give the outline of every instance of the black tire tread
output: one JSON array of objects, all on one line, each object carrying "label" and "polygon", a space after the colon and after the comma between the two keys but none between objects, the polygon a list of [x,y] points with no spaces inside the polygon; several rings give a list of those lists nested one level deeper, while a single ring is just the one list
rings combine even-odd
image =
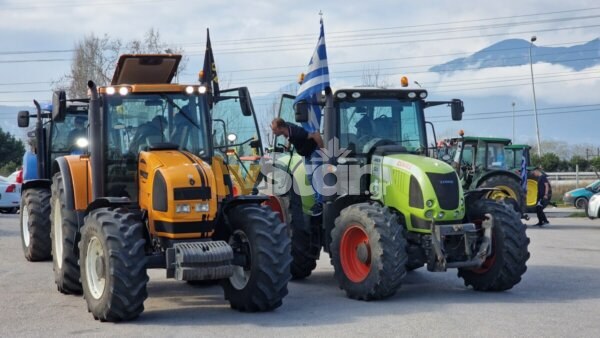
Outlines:
[{"label": "black tire tread", "polygon": [[489,213],[494,217],[494,229],[492,233],[494,245],[493,249],[496,256],[495,264],[487,272],[479,274],[467,269],[458,269],[458,277],[464,279],[465,286],[470,286],[479,291],[502,291],[510,289],[521,281],[521,277],[527,270],[526,263],[530,256],[528,249],[530,241],[526,234],[526,226],[521,223],[520,217],[509,205],[490,200],[476,200],[472,206],[467,206],[467,216],[471,221],[482,218],[484,214]]},{"label": "black tire tread", "polygon": [[[54,218],[55,208],[51,208],[51,230],[50,235],[52,239],[53,261],[53,266],[56,284],[58,291],[64,294],[82,294],[82,289],[80,279],[80,271],[78,261],[78,254],[72,249],[77,247],[76,239],[80,237],[76,234],[79,230],[77,215],[75,211],[67,209],[65,192],[61,173],[56,173],[53,177],[51,205],[55,205],[56,199],[60,200],[62,220],[62,232],[63,238],[61,239],[63,244],[63,257],[59,257],[55,254],[54,241],[59,240],[54,238]],[[60,258],[62,261],[62,265],[59,269],[57,262]]]},{"label": "black tire tread", "polygon": [[[83,293],[90,311],[95,318],[101,321],[116,322],[136,319],[144,310],[144,302],[148,295],[146,286],[149,279],[146,271],[145,238],[144,233],[145,227],[137,215],[124,208],[112,208],[101,208],[91,211],[86,217],[82,233],[82,239],[79,244],[81,273],[83,281]],[[107,245],[105,257],[109,258],[109,267],[107,271],[105,291],[99,302],[91,297],[87,287],[84,262],[87,249],[87,242],[90,238],[92,233],[102,237],[101,241]]]},{"label": "black tire tread", "polygon": [[[334,267],[334,275],[340,286],[350,298],[361,300],[372,300],[383,299],[394,295],[401,284],[402,279],[406,274],[406,265],[408,258],[406,251],[407,245],[403,228],[397,223],[396,218],[387,207],[382,207],[377,204],[365,203],[360,203],[348,207],[342,210],[340,215],[335,221],[335,226],[331,234],[332,238],[331,251],[331,262]],[[372,259],[375,255],[375,242],[380,249],[377,257],[381,263],[378,270],[370,272],[370,276],[366,278],[360,292],[356,291],[352,281],[346,278],[340,262],[339,247],[341,238],[345,229],[344,225],[350,222],[359,222],[365,227],[370,236]],[[374,276],[374,281],[369,281],[371,276]],[[372,263],[372,267],[378,265]]]},{"label": "black tire tread", "polygon": [[30,188],[23,192],[21,204],[27,206],[28,216],[28,227],[30,235],[28,248],[25,245],[23,239],[24,235],[22,229],[23,215],[20,216],[22,241],[25,258],[30,261],[45,261],[51,259],[52,255],[50,232],[51,225],[50,222],[50,201],[51,193],[49,189],[45,188]]},{"label": "black tire tread", "polygon": [[313,231],[317,231],[320,229],[312,229],[311,224],[306,222],[302,208],[302,202],[299,196],[292,190],[283,198],[287,198],[288,223],[292,230],[292,245],[291,250],[292,258],[291,269],[292,279],[298,280],[308,277],[316,267],[321,248],[320,243],[315,243],[313,233]]},{"label": "black tire tread", "polygon": [[231,308],[244,312],[270,311],[282,305],[282,299],[288,294],[287,283],[291,279],[290,266],[292,260],[291,253],[291,241],[288,234],[286,224],[282,223],[277,214],[269,208],[264,206],[247,204],[234,207],[227,216],[233,229],[242,229],[250,242],[252,253],[252,263],[250,280],[242,290],[238,290],[233,287],[228,279],[224,280],[222,284],[225,294],[225,299],[229,300]]}]

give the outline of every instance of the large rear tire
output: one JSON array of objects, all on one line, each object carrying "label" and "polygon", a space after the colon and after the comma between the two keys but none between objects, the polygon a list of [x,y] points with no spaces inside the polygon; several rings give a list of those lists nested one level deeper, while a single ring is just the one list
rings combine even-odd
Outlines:
[{"label": "large rear tire", "polygon": [[530,241],[525,232],[526,226],[521,223],[519,214],[515,213],[510,206],[490,200],[478,200],[467,206],[467,216],[469,221],[479,224],[485,219],[485,214],[491,214],[494,221],[492,232],[492,252],[482,266],[476,269],[458,269],[458,277],[464,279],[465,286],[470,286],[479,291],[502,291],[510,289],[521,281],[521,277],[527,270],[526,263],[530,256],[528,246]]},{"label": "large rear tire", "polygon": [[230,306],[234,309],[245,312],[269,311],[281,306],[282,300],[288,293],[287,284],[291,277],[290,271],[291,257],[290,249],[291,244],[286,225],[280,221],[277,214],[265,206],[253,205],[240,205],[232,208],[226,216],[232,231],[228,242],[233,248],[235,254],[244,256],[245,266],[235,266],[233,277],[223,280],[222,285],[225,295],[225,299],[229,300]]},{"label": "large rear tire", "polygon": [[86,217],[79,246],[81,259],[81,274],[84,297],[87,303],[88,309],[96,320],[114,322],[134,319],[145,310],[143,304],[147,296],[146,286],[149,279],[146,270],[146,264],[144,226],[138,215],[123,208],[100,208],[90,212]]},{"label": "large rear tire", "polygon": [[292,279],[303,279],[309,276],[316,267],[316,263],[319,258],[321,247],[318,234],[319,229],[312,226],[310,222],[306,222],[311,218],[304,216],[301,198],[291,189],[286,196],[287,200],[288,217],[287,221],[292,230],[292,245],[291,250],[292,258],[291,269]]},{"label": "large rear tire", "polygon": [[488,194],[487,198],[499,201],[505,200],[509,204],[513,205],[515,211],[522,215],[526,210],[526,199],[522,188],[519,181],[518,181],[513,177],[501,174],[499,174],[487,178],[479,183],[477,187],[484,188],[498,188],[500,191],[493,191]]},{"label": "large rear tire", "polygon": [[51,258],[50,219],[50,190],[46,188],[30,188],[23,192],[21,199],[21,209],[20,218],[22,246],[24,253],[26,259],[30,261],[44,261]]},{"label": "large rear tire", "polygon": [[335,226],[331,233],[332,238],[331,249],[331,262],[334,267],[334,275],[341,289],[345,290],[348,297],[361,300],[372,300],[381,299],[392,296],[401,285],[401,280],[405,276],[407,259],[406,244],[402,228],[388,209],[374,204],[363,203],[350,206],[342,210],[340,215],[335,221]]},{"label": "large rear tire", "polygon": [[66,194],[61,173],[57,173],[53,177],[51,204],[51,231],[52,245],[53,267],[56,285],[59,292],[66,294],[82,294],[82,289],[80,279],[80,270],[78,260],[79,257],[77,243],[79,227],[77,213],[73,210],[68,208],[66,202]]}]

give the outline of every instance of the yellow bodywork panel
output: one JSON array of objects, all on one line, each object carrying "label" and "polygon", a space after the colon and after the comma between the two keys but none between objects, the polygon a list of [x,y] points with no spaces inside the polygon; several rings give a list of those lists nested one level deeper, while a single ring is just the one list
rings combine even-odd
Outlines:
[{"label": "yellow bodywork panel", "polygon": [[92,195],[92,187],[91,189],[92,180],[89,157],[85,157],[80,155],[69,155],[64,157],[68,164],[71,176],[74,196],[74,202],[75,210],[81,211],[85,210],[91,201]]},{"label": "yellow bodywork panel", "polygon": [[[138,165],[139,177],[139,204],[142,209],[147,210],[150,233],[157,236],[171,238],[193,238],[210,236],[214,230],[213,222],[216,218],[218,206],[217,192],[221,189],[210,166],[194,155],[176,150],[147,151],[140,152]],[[156,196],[152,194],[161,194]]]}]

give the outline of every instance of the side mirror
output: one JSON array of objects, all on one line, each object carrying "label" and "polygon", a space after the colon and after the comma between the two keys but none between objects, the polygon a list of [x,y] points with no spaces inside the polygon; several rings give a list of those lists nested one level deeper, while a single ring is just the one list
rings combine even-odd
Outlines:
[{"label": "side mirror", "polygon": [[252,105],[246,94],[245,90],[240,90],[240,103],[241,109],[243,116],[252,116]]},{"label": "side mirror", "polygon": [[29,112],[27,111],[20,111],[19,110],[17,119],[18,125],[19,127],[24,128],[29,126]]},{"label": "side mirror", "polygon": [[308,116],[309,114],[308,104],[305,100],[301,100],[294,105],[295,119],[296,122],[300,123],[304,122],[308,122],[309,118]]},{"label": "side mirror", "polygon": [[262,144],[261,143],[258,139],[254,140],[250,142],[250,147],[254,149],[259,150]]},{"label": "side mirror", "polygon": [[453,99],[451,103],[451,112],[452,120],[457,121],[463,120],[462,119],[462,115],[464,111],[464,108],[463,101],[459,99]]},{"label": "side mirror", "polygon": [[53,95],[52,108],[52,120],[59,122],[64,121],[66,113],[66,93],[63,91],[55,91]]}]

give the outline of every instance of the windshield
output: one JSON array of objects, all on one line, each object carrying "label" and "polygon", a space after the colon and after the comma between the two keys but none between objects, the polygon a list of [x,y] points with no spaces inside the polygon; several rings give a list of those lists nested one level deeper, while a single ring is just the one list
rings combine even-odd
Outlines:
[{"label": "windshield", "polygon": [[600,187],[600,180],[598,180],[588,185],[586,188],[594,189],[598,187]]},{"label": "windshield", "polygon": [[207,156],[209,149],[207,145],[206,110],[203,97],[178,94],[135,94],[124,97],[108,97],[107,118],[108,122],[108,149],[124,155],[128,153],[135,155],[140,151],[159,144],[170,143],[201,157]]},{"label": "windshield", "polygon": [[106,161],[106,192],[108,196],[121,197],[128,197],[132,200],[137,200],[137,184],[133,178],[137,178],[137,158],[140,151],[167,144],[176,146],[180,149],[188,151],[206,160],[211,156],[207,129],[208,107],[203,96],[189,95],[177,93],[133,94],[125,96],[105,96],[106,136],[107,147],[105,155]]},{"label": "windshield", "polygon": [[365,98],[352,101],[343,101],[338,103],[339,114],[340,146],[359,153],[367,153],[373,144],[380,140],[390,141],[404,147],[410,152],[419,152],[425,149],[426,140],[423,130],[424,123],[422,119],[422,107],[420,101],[403,101],[396,99]]}]

